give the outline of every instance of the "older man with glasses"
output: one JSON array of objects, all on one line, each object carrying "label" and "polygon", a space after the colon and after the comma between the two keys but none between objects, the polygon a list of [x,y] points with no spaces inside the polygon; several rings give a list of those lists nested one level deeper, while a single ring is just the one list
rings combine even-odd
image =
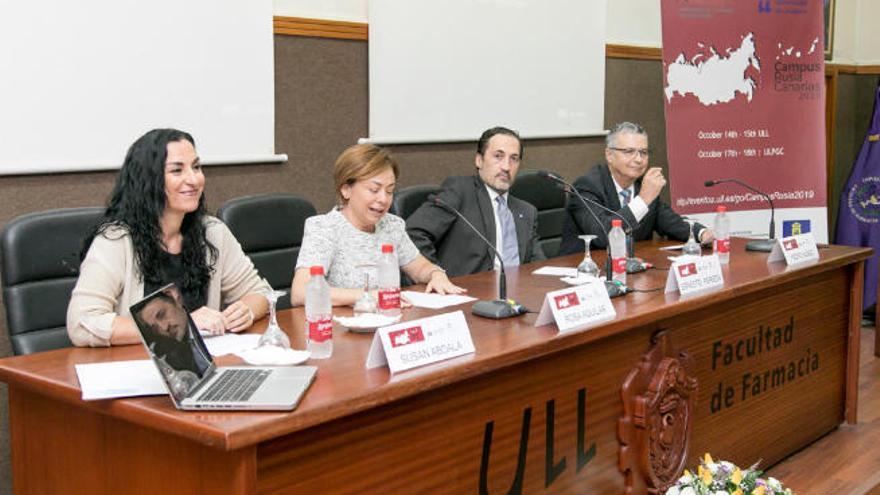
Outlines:
[{"label": "older man with glasses", "polygon": [[[585,198],[599,203],[623,216],[634,229],[633,236],[635,241],[651,239],[654,233],[681,241],[687,241],[689,234],[689,224],[667,204],[658,198],[667,183],[660,167],[649,167],[650,150],[646,131],[642,126],[628,122],[615,125],[606,138],[605,156],[607,164],[598,164],[575,181],[574,185]],[[598,236],[593,242],[594,247],[603,248],[607,245],[605,233],[610,229],[611,221],[615,216],[595,206],[590,205],[591,215],[577,198],[570,198],[564,222],[560,254],[570,254],[584,251],[583,241],[577,237],[583,234],[593,234]],[[710,243],[714,238],[713,231],[699,224],[694,224],[695,236],[703,243]]]}]

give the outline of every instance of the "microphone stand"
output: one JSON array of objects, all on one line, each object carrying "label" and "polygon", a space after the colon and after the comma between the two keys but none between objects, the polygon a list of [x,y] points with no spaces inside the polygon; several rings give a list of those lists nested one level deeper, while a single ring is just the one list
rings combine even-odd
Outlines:
[{"label": "microphone stand", "polygon": [[771,252],[773,247],[776,243],[775,236],[775,208],[771,197],[765,193],[737,179],[727,178],[729,179],[709,180],[704,183],[705,187],[711,187],[720,183],[735,183],[764,197],[770,205],[771,211],[771,215],[769,227],[768,239],[758,239],[750,241],[746,244],[746,251],[767,252]]},{"label": "microphone stand", "polygon": [[[537,174],[542,177],[557,182],[567,193],[572,194],[580,200],[586,210],[596,222],[606,239],[606,250],[607,252],[609,242],[608,241],[607,231],[602,230],[604,226],[595,213],[589,208],[588,204],[591,204],[608,213],[620,219],[626,227],[624,231],[626,235],[627,257],[626,270],[628,274],[640,273],[654,266],[639,259],[634,256],[634,227],[626,217],[600,203],[585,197],[572,185],[557,175],[550,172],[541,170]],[[610,261],[610,256],[606,261],[606,270],[608,270]]]},{"label": "microphone stand", "polygon": [[507,299],[507,286],[505,269],[503,260],[497,250],[473,224],[461,213],[455,208],[445,202],[437,196],[433,196],[428,199],[434,204],[454,214],[468,225],[472,230],[491,250],[498,261],[500,268],[498,286],[499,298],[495,300],[484,300],[476,302],[472,307],[472,313],[478,316],[493,319],[502,319],[521,315],[528,312],[528,309],[512,300]]},{"label": "microphone stand", "polygon": [[[621,296],[632,291],[624,285],[612,279],[611,259],[610,250],[610,242],[607,231],[602,230],[603,234],[606,239],[606,259],[605,263],[606,279],[604,282],[606,290],[610,298]],[[581,195],[573,186],[560,177],[547,171],[539,171],[537,175],[555,181],[563,185],[566,191],[578,197],[586,210],[600,227],[601,231],[602,224],[597,215],[588,206],[588,200]],[[594,201],[589,202],[594,204],[607,211],[613,215],[619,217],[630,229],[631,234],[632,228],[628,221],[621,215]],[[632,272],[629,271],[630,260],[640,263],[642,263],[630,257],[627,261],[627,273],[637,273],[646,269],[643,264],[642,269]],[[627,241],[628,247],[628,253],[631,253],[631,243]]]}]

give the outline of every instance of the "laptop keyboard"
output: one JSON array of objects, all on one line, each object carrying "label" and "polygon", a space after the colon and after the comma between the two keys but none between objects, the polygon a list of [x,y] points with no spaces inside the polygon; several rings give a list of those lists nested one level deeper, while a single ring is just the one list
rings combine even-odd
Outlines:
[{"label": "laptop keyboard", "polygon": [[228,370],[224,370],[220,376],[197,400],[207,402],[242,402],[247,401],[271,373],[271,370],[259,369],[232,369]]}]

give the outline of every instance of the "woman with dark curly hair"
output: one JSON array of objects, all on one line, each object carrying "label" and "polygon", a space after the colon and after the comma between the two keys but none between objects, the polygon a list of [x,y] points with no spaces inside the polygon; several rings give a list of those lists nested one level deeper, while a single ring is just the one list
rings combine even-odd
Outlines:
[{"label": "woman with dark curly hair", "polygon": [[267,304],[260,292],[269,288],[226,226],[216,218],[207,215],[204,191],[205,180],[192,136],[176,129],[155,129],[142,136],[130,147],[118,176],[104,216],[85,240],[79,278],[73,291],[67,314],[67,329],[72,342],[78,346],[103,346],[136,343],[140,341],[139,333],[129,313],[130,305],[171,282],[179,287],[186,307],[199,329],[214,333],[237,332],[247,328],[266,313]]}]

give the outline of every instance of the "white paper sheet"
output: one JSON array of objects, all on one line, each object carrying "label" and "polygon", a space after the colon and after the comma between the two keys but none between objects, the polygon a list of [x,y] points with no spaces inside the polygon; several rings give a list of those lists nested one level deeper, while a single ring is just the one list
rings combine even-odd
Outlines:
[{"label": "white paper sheet", "polygon": [[228,333],[226,334],[209,337],[203,339],[209,352],[213,356],[221,356],[227,354],[232,354],[253,349],[257,347],[261,334],[246,334]]},{"label": "white paper sheet", "polygon": [[532,274],[537,275],[546,275],[560,277],[577,277],[577,267],[562,267],[546,266],[533,271]]},{"label": "white paper sheet", "polygon": [[82,400],[93,400],[150,395],[162,395],[167,394],[167,390],[157,368],[152,360],[132,360],[74,365],[82,392]]},{"label": "white paper sheet", "polygon": [[464,295],[442,295],[433,293],[429,293],[410,291],[402,291],[402,295],[405,297],[416,307],[432,309],[439,309],[462,304],[476,300],[476,298]]}]

